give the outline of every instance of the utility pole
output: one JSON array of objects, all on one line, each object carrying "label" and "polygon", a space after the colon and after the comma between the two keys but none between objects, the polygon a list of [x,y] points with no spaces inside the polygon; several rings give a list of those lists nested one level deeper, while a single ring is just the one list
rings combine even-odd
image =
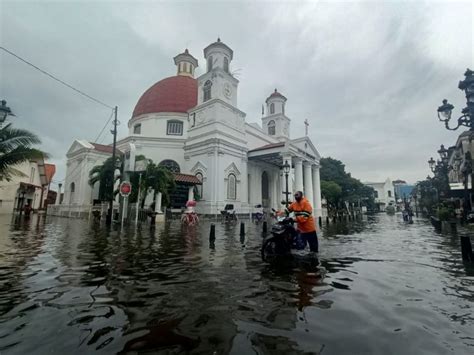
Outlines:
[{"label": "utility pole", "polygon": [[119,107],[115,106],[114,111],[114,119],[113,123],[114,127],[111,131],[113,135],[113,141],[112,160],[113,164],[111,184],[111,197],[109,201],[109,209],[106,218],[106,225],[112,225],[114,194],[115,177],[116,151],[117,126],[118,123],[117,118],[118,108]]}]

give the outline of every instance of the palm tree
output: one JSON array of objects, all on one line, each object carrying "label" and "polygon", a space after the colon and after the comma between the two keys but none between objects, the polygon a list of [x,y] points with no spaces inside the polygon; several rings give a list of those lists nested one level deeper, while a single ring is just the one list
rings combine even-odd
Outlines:
[{"label": "palm tree", "polygon": [[41,143],[40,138],[33,133],[26,130],[13,128],[11,123],[0,129],[0,181],[4,180],[9,181],[11,180],[13,176],[22,176],[25,174],[14,168],[14,166],[33,159],[47,158],[47,154],[30,146]]},{"label": "palm tree", "polygon": [[[112,187],[116,181],[115,177],[113,173],[117,167],[113,162],[112,157],[110,157],[101,165],[94,166],[89,173],[89,184],[92,188],[99,181],[99,194],[98,199],[101,201],[109,201],[112,197]],[[120,165],[123,165],[119,157],[117,160],[120,160]],[[116,192],[115,190],[114,196]]]},{"label": "palm tree", "polygon": [[153,189],[155,193],[160,192],[162,193],[162,202],[164,206],[168,205],[170,201],[170,194],[175,187],[174,176],[169,170],[164,167],[155,164],[150,160],[149,160],[141,186],[141,191],[143,191],[143,195],[140,197],[143,199],[149,189]]}]

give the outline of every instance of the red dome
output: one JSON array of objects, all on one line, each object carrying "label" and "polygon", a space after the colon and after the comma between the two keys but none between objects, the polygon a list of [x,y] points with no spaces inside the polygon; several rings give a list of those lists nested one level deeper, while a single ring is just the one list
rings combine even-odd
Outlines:
[{"label": "red dome", "polygon": [[132,118],[136,117],[143,114],[165,112],[177,112],[186,113],[188,110],[197,105],[197,80],[193,78],[185,76],[173,76],[162,80],[150,87],[140,98],[133,112]]}]

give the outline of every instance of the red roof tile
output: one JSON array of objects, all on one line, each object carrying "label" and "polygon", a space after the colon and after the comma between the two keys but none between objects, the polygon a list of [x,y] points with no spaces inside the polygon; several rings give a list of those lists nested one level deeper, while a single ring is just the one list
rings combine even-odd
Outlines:
[{"label": "red roof tile", "polygon": [[53,164],[46,163],[45,166],[45,173],[48,184],[49,183],[51,182],[54,175],[56,171],[56,166]]},{"label": "red roof tile", "polygon": [[268,102],[268,100],[275,97],[279,97],[285,100],[286,102],[287,98],[285,96],[278,92],[276,88],[275,88],[274,92],[266,99],[266,102]]},{"label": "red roof tile", "polygon": [[174,173],[174,181],[177,182],[193,185],[201,185],[202,183],[196,176],[188,174],[178,173]]},{"label": "red roof tile", "polygon": [[[95,150],[106,153],[112,154],[113,151],[112,146],[95,143],[90,142],[94,147]],[[122,152],[120,150],[116,149],[116,154],[122,154]]]},{"label": "red roof tile", "polygon": [[148,89],[140,98],[132,114],[132,118],[143,114],[165,112],[175,112],[186,113],[188,110],[197,105],[197,80],[187,76],[174,76],[172,77],[166,78],[158,82]]}]

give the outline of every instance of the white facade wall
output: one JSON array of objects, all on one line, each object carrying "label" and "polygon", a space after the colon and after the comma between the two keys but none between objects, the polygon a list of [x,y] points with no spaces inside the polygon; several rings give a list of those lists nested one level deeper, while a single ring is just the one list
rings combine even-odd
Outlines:
[{"label": "white facade wall", "polygon": [[[12,181],[0,181],[0,214],[9,214],[13,212],[14,208],[16,208],[17,198],[21,182],[32,184],[37,186],[41,186],[41,181],[38,164],[32,161],[28,161],[13,167],[17,170],[24,174],[24,176],[12,176]],[[41,206],[41,189],[39,188],[24,195],[26,201],[31,200],[31,207],[36,210]],[[43,200],[45,200],[47,196],[47,188],[45,187],[43,195]]]},{"label": "white facade wall", "polygon": [[[187,139],[188,124],[188,113],[154,113],[152,114],[145,114],[137,117],[129,121],[128,128],[129,126],[129,136],[132,137],[134,136],[160,138],[166,138]],[[167,135],[167,121],[179,121],[183,123],[183,135],[180,136],[176,135]],[[141,134],[134,134],[134,128],[137,124],[141,124]]]},{"label": "white facade wall", "polygon": [[375,202],[379,205],[382,211],[390,204],[395,204],[395,197],[393,185],[390,179],[388,179],[384,182],[367,182],[363,184],[374,188],[377,193],[378,197],[375,198]]}]

